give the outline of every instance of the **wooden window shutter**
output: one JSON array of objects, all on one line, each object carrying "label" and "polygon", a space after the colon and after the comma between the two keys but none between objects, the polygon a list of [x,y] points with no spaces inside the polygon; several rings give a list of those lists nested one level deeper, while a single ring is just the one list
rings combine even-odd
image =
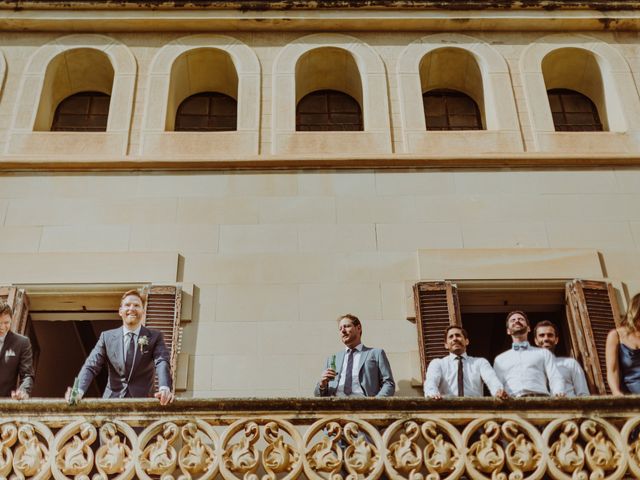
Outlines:
[{"label": "wooden window shutter", "polygon": [[448,353],[444,347],[445,336],[444,331],[449,325],[461,325],[460,310],[456,285],[446,281],[437,282],[421,282],[414,285],[414,296],[422,376],[424,381],[428,364],[433,359],[443,357]]},{"label": "wooden window shutter", "polygon": [[27,329],[27,322],[29,314],[29,299],[24,289],[19,288],[12,286],[0,286],[0,298],[11,306],[13,312],[13,316],[11,324],[11,330],[24,336]]},{"label": "wooden window shutter", "polygon": [[606,380],[605,346],[608,332],[618,325],[620,314],[613,286],[606,282],[594,281],[574,280],[567,283],[565,293],[567,317],[571,336],[572,354],[582,362],[591,393],[603,395],[610,393]]},{"label": "wooden window shutter", "polygon": [[176,380],[176,367],[177,357],[180,350],[182,336],[180,326],[180,313],[182,289],[178,286],[163,286],[155,285],[148,288],[147,292],[145,325],[149,328],[158,330],[162,332],[165,343],[170,352],[170,358],[172,381],[174,391]]}]

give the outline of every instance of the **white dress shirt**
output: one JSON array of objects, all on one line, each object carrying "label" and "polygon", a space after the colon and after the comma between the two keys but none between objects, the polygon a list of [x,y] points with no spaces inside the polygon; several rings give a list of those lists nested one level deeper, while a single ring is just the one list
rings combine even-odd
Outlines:
[{"label": "white dress shirt", "polygon": [[[443,396],[458,396],[458,364],[457,355],[450,353],[447,357],[432,360],[429,364],[424,385],[424,393],[427,398],[439,394]],[[469,356],[463,352],[463,380],[465,397],[483,397],[483,380],[489,389],[492,395],[496,394],[503,386],[486,358]]]},{"label": "white dress shirt", "polygon": [[586,396],[590,395],[584,372],[579,363],[573,357],[556,357],[556,364],[565,382],[565,392],[568,397],[582,396]]},{"label": "white dress shirt", "polygon": [[510,396],[518,397],[528,395],[549,395],[548,382],[552,395],[562,394],[565,390],[564,381],[557,367],[554,355],[546,349],[531,346],[527,348],[518,350],[510,349],[495,357],[494,368],[496,374]]},{"label": "white dress shirt", "polygon": [[2,348],[7,334],[3,335],[5,336],[0,336],[0,351]]},{"label": "white dress shirt", "polygon": [[[364,391],[359,382],[359,376],[358,378],[360,361],[362,354],[363,345],[360,344],[354,347],[352,371],[352,393],[348,395],[349,396],[366,396]],[[349,353],[348,355],[349,348],[346,348],[340,375],[338,386],[336,392],[336,396],[341,396],[341,397],[348,396],[344,393],[344,389]]]}]

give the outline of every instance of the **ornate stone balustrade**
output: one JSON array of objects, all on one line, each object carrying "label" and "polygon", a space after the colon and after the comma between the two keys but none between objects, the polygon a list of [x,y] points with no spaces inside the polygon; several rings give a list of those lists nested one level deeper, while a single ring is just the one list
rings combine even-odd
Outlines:
[{"label": "ornate stone balustrade", "polygon": [[161,479],[290,480],[306,478],[312,480],[373,480],[381,478],[411,480],[453,479],[532,480],[544,478],[575,480],[640,478],[640,397],[604,398],[578,399],[532,399],[498,402],[491,399],[449,400],[438,402],[421,399],[356,400],[312,399],[180,400],[166,409],[154,403],[137,401],[85,401],[73,408],[57,401],[0,402],[0,480],[9,478],[39,480],[54,479],[96,480]]}]

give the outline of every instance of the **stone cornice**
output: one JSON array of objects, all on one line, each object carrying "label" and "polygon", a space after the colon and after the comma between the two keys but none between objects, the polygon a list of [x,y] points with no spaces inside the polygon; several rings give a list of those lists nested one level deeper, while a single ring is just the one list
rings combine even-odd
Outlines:
[{"label": "stone cornice", "polygon": [[624,397],[597,396],[577,398],[524,398],[501,401],[491,397],[477,398],[449,398],[441,400],[433,400],[420,397],[368,398],[266,398],[178,399],[172,404],[162,408],[156,400],[119,399],[115,400],[87,399],[74,406],[68,406],[65,401],[54,399],[31,399],[27,401],[0,400],[2,416],[20,416],[81,415],[85,414],[119,416],[148,416],[195,415],[202,416],[224,414],[242,415],[269,412],[273,414],[301,414],[325,415],[331,412],[354,413],[361,415],[373,415],[396,412],[426,413],[431,412],[455,412],[463,415],[467,412],[474,416],[484,413],[517,413],[524,416],[546,414],[554,415],[569,412],[596,411],[602,414],[636,413],[640,395],[629,395]]},{"label": "stone cornice", "polygon": [[382,1],[378,0],[351,2],[344,1],[310,2],[287,0],[283,1],[183,2],[150,1],[146,2],[75,0],[67,2],[37,1],[0,1],[0,31],[124,32],[188,31],[193,32],[216,31],[385,31],[480,31],[596,31],[601,30],[640,31],[640,1],[518,1],[488,1],[468,0],[455,2],[433,1]]},{"label": "stone cornice", "polygon": [[378,9],[387,11],[424,9],[429,10],[541,10],[547,11],[558,10],[595,10],[606,11],[639,9],[640,2],[633,0],[447,0],[306,0],[237,0],[231,1],[217,0],[143,0],[139,1],[127,0],[72,0],[68,1],[34,0],[2,0],[0,4],[0,9],[52,9],[67,10],[80,8],[101,9],[116,9],[120,8],[139,9],[205,9],[255,11],[324,10],[347,9],[351,10]]}]

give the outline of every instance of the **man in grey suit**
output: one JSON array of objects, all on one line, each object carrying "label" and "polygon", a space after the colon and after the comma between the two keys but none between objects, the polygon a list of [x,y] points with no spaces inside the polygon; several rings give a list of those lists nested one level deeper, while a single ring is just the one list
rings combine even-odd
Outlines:
[{"label": "man in grey suit", "polygon": [[394,395],[395,385],[390,365],[384,350],[365,346],[361,343],[362,327],[360,320],[352,314],[347,314],[338,318],[340,337],[346,348],[327,359],[324,372],[314,391],[314,396],[350,396],[389,397]]},{"label": "man in grey suit", "polygon": [[[32,350],[29,338],[11,331],[12,309],[8,304],[0,301],[0,397],[9,397],[20,400],[29,398],[33,385],[34,376]],[[20,384],[17,389],[18,379],[20,379]]]},{"label": "man in grey suit", "polygon": [[[142,325],[145,316],[144,303],[140,294],[135,290],[129,290],[122,296],[119,313],[123,321],[122,327],[103,332],[94,348],[86,360],[79,373],[76,399],[82,398],[93,380],[106,363],[108,370],[108,379],[103,398],[141,398],[154,396],[160,400],[161,406],[173,402],[172,384],[170,370],[170,355],[165,345],[161,332],[147,328]],[[154,373],[158,376],[159,391],[153,395],[154,381]],[[68,401],[73,392],[69,388],[65,397]]]}]

